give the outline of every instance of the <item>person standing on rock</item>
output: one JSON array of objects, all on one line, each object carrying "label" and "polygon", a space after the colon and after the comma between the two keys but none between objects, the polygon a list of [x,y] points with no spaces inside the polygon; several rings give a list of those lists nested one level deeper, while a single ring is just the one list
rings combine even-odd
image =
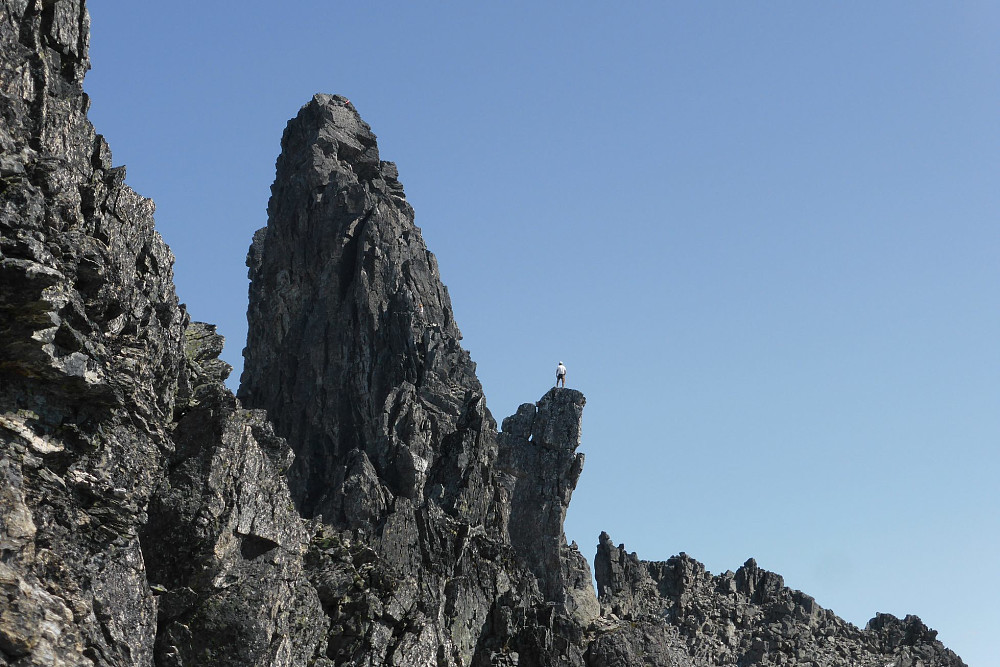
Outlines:
[{"label": "person standing on rock", "polygon": [[559,361],[556,371],[556,386],[559,387],[561,382],[561,386],[565,388],[565,382],[566,374],[567,370],[562,361]]}]

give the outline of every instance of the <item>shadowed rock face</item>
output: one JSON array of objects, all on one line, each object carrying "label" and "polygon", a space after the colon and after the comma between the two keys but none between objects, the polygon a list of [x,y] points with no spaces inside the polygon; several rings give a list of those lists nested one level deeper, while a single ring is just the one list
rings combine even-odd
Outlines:
[{"label": "shadowed rock face", "polygon": [[[468,355],[461,347],[448,296],[407,204],[394,165],[380,160],[374,136],[345,97],[316,95],[286,127],[266,227],[256,234],[250,252],[250,329],[240,395],[247,404],[264,409],[297,453],[289,477],[295,501],[305,516],[320,517],[343,562],[345,543],[371,549],[363,559],[378,576],[352,593],[329,582],[339,566],[321,563],[311,569],[331,622],[326,656],[343,664],[380,664],[523,665],[768,664],[815,659],[817,664],[876,664],[887,659],[942,665],[962,664],[910,620],[885,620],[886,629],[901,623],[907,631],[862,632],[819,607],[806,595],[785,589],[780,577],[748,564],[715,579],[684,554],[665,563],[646,563],[615,548],[603,534],[596,563],[602,603],[594,597],[589,567],[575,544],[567,546],[563,530],[566,511],[584,463],[578,451],[584,396],[573,389],[552,389],[536,404],[524,404],[496,430]],[[343,604],[361,595],[363,604]]]},{"label": "shadowed rock face", "polygon": [[583,469],[584,455],[575,451],[580,442],[580,427],[585,398],[576,390],[552,388],[537,405],[523,404],[513,416],[505,418],[500,436],[500,465],[512,475],[514,483],[510,496],[510,533],[512,544],[538,580],[546,599],[564,605],[584,626],[598,616],[600,610],[593,593],[590,568],[575,543],[567,546],[563,527],[571,496]]},{"label": "shadowed rock face", "polygon": [[318,94],[285,129],[270,205],[268,226],[256,233],[247,262],[250,267],[250,327],[240,397],[248,405],[267,408],[280,432],[294,444],[297,455],[289,476],[295,498],[304,516],[322,515],[330,525],[365,528],[384,522],[399,498],[417,507],[427,498],[455,519],[502,530],[504,516],[489,514],[495,508],[497,483],[489,467],[496,457],[495,429],[469,356],[461,347],[447,291],[438,278],[436,262],[425,246],[392,164],[380,161],[374,135],[345,98]]},{"label": "shadowed rock face", "polygon": [[[583,396],[576,391],[551,392],[538,405],[524,406],[528,432],[500,440],[467,351],[463,350],[446,288],[414,222],[394,165],[380,160],[374,136],[345,97],[316,95],[286,127],[270,203],[268,226],[257,233],[250,251],[250,330],[239,397],[248,405],[266,409],[276,427],[297,452],[288,478],[300,511],[373,546],[387,572],[396,573],[397,584],[419,591],[407,613],[410,624],[423,628],[416,650],[448,664],[466,664],[487,653],[490,619],[502,605],[531,606],[549,600],[596,617],[597,605],[586,563],[566,545],[561,524],[582,466],[582,455],[576,455]],[[373,646],[379,633],[368,630],[362,640],[381,660],[392,660],[400,649]],[[399,619],[371,619],[388,633],[406,633]],[[517,539],[512,543],[508,528],[513,507]],[[532,520],[544,496],[544,522]],[[573,558],[563,577],[563,558]],[[574,577],[569,596],[564,584]]]},{"label": "shadowed rock face", "polygon": [[425,248],[393,165],[380,160],[373,133],[344,98],[319,94],[287,125],[266,228],[256,233],[250,253],[250,333],[239,401],[223,384],[231,368],[217,358],[224,342],[211,325],[191,322],[174,294],[171,253],[153,228],[153,204],[127,187],[106,143],[88,122],[81,78],[88,67],[89,21],[83,0],[0,0],[0,665],[217,666],[580,666],[784,664],[956,667],[963,664],[917,619],[879,615],[862,631],[845,623],[752,562],[715,578],[684,554],[661,563],[642,561],[602,535],[595,567],[601,594],[598,603],[587,563],[561,529],[584,461],[578,449],[584,396],[573,389],[555,389],[518,409],[498,434],[459,333],[433,257]]}]

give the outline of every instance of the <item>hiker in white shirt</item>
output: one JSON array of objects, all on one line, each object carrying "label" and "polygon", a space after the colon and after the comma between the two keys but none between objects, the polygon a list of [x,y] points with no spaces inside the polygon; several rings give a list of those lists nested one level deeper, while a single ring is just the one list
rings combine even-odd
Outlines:
[{"label": "hiker in white shirt", "polygon": [[556,387],[560,386],[565,387],[565,381],[567,369],[561,360],[558,364],[556,371]]}]

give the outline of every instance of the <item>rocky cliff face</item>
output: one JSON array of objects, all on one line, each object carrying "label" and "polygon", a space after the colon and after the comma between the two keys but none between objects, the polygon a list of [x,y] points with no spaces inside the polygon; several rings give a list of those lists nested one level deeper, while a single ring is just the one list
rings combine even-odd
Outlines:
[{"label": "rocky cliff face", "polygon": [[618,636],[610,634],[596,640],[594,650],[606,648],[615,652],[651,645],[680,645],[703,665],[770,665],[793,664],[916,667],[923,665],[963,665],[960,659],[936,640],[936,632],[927,628],[917,617],[909,616],[902,620],[879,613],[863,631],[819,606],[811,596],[785,587],[781,576],[761,569],[752,558],[734,572],[713,576],[698,562],[683,553],[664,562],[646,562],[625,551],[623,545],[615,547],[607,533],[602,533],[594,566],[602,607],[608,616],[632,623]]},{"label": "rocky cliff face", "polygon": [[290,454],[261,413],[244,410],[221,383],[230,369],[216,358],[223,342],[210,326],[192,324],[175,296],[171,270],[173,257],[153,227],[153,204],[124,185],[124,167],[114,167],[108,145],[86,120],[87,98],[80,85],[88,66],[88,17],[81,1],[0,3],[0,441],[0,665],[83,665],[304,664],[326,627],[317,595],[301,574],[308,531],[291,504],[282,471]]},{"label": "rocky cliff face", "polygon": [[918,619],[879,616],[859,631],[751,563],[715,578],[684,554],[662,563],[642,561],[602,535],[595,566],[600,597],[595,594],[587,561],[562,533],[566,510],[584,463],[578,448],[584,395],[558,388],[506,419],[498,433],[453,317],[451,306],[392,164],[380,160],[374,135],[345,98],[318,94],[287,126],[265,229],[256,233],[250,252],[250,332],[239,400],[223,386],[230,367],[217,358],[223,342],[211,325],[192,323],[174,294],[170,252],[153,228],[153,203],[128,189],[104,139],[89,124],[81,85],[88,63],[88,19],[83,0],[0,0],[0,665],[276,665],[768,665],[772,664],[942,666],[963,665]]},{"label": "rocky cliff face", "polygon": [[[572,390],[550,392],[536,407],[528,403],[510,423],[515,433],[500,440],[467,351],[462,349],[446,287],[439,280],[435,257],[427,251],[393,164],[380,161],[374,134],[345,98],[318,94],[285,129],[266,227],[256,233],[250,252],[250,325],[240,397],[245,404],[267,410],[278,432],[290,441],[297,455],[288,476],[300,512],[371,547],[396,588],[407,591],[402,616],[374,617],[352,652],[364,651],[373,664],[391,664],[401,653],[441,664],[469,665],[492,653],[485,630],[501,607],[525,608],[554,600],[560,612],[596,616],[597,604],[586,563],[566,545],[561,524],[583,460],[576,453],[584,397]],[[545,502],[545,520],[537,522],[539,501]],[[335,623],[330,632],[339,642],[344,633]]]}]

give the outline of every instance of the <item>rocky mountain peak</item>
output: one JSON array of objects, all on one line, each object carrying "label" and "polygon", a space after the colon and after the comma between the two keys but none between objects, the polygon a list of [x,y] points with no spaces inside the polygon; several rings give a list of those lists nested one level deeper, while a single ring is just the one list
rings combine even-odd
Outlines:
[{"label": "rocky mountain peak", "polygon": [[[268,409],[278,429],[293,445],[298,455],[289,476],[294,496],[304,516],[322,515],[332,525],[357,528],[380,524],[388,516],[398,497],[418,504],[428,499],[455,516],[480,524],[488,520],[486,501],[494,496],[488,465],[496,458],[494,424],[485,406],[472,361],[460,345],[448,292],[440,281],[434,256],[427,250],[391,164],[380,161],[375,137],[345,97],[317,94],[286,127],[268,211],[268,226],[256,234],[247,260],[250,268],[250,329],[239,396],[248,405]],[[372,499],[365,507],[355,506],[359,498]]]},{"label": "rocky mountain peak", "polygon": [[578,447],[584,395],[574,390],[552,390],[536,404],[525,404],[499,434],[486,405],[473,361],[462,347],[446,286],[440,280],[435,257],[427,250],[393,165],[380,160],[375,136],[345,97],[318,94],[289,123],[284,134],[265,228],[256,233],[247,259],[251,277],[248,340],[239,398],[248,406],[264,409],[297,454],[287,477],[301,514],[369,543],[394,586],[425,590],[420,606],[406,610],[435,636],[418,640],[432,654],[445,645],[457,664],[469,664],[476,654],[486,655],[481,628],[499,607],[529,608],[550,601],[569,618],[593,619],[599,611],[586,562],[562,534],[565,511],[583,466]]},{"label": "rocky mountain peak", "polygon": [[752,561],[717,577],[684,553],[664,561],[642,561],[602,533],[595,563],[597,597],[585,557],[564,537],[563,522],[585,460],[580,448],[583,393],[556,387],[504,420],[498,433],[453,315],[452,307],[392,163],[381,161],[375,135],[344,96],[316,95],[285,128],[265,227],[255,233],[249,254],[250,326],[239,398],[222,384],[232,368],[218,358],[224,342],[213,325],[191,322],[173,289],[171,253],[153,227],[153,203],[130,190],[104,139],[90,125],[81,81],[88,63],[89,23],[84,0],[0,0],[0,665],[332,667],[378,665],[463,667],[783,665],[945,667],[964,665],[918,618],[879,614],[861,631]]}]

